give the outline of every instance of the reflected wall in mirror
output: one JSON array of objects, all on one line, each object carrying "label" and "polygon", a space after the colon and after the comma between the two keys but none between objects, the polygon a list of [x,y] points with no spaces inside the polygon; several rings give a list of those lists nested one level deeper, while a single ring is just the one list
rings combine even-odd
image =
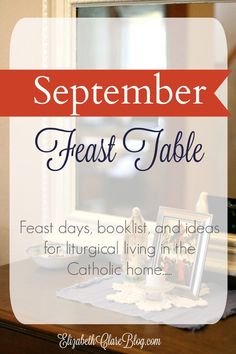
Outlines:
[{"label": "reflected wall in mirror", "polygon": [[[115,131],[116,137],[116,144],[119,154],[119,158],[112,166],[89,164],[77,167],[76,190],[76,208],[84,211],[121,216],[129,216],[132,209],[135,205],[140,205],[140,201],[145,200],[145,217],[154,220],[156,213],[156,206],[150,201],[155,181],[152,174],[140,174],[132,168],[134,158],[129,153],[122,150],[122,137],[127,130],[133,127],[143,127],[154,129],[158,127],[158,117],[111,117],[90,117],[77,119],[77,129],[79,133],[79,139],[81,143],[96,143],[103,138],[108,139]],[[86,41],[80,39],[79,33],[77,33],[77,67],[84,69],[139,69],[166,68],[166,53],[165,30],[164,25],[155,23],[153,19],[158,19],[165,16],[165,6],[161,5],[145,6],[90,7],[78,8],[77,14],[80,18],[87,17],[118,17],[122,18],[131,17],[148,18],[152,19],[146,29],[141,31],[138,22],[134,21],[131,23],[125,22],[121,28],[108,21],[95,21],[87,22],[88,30],[84,32],[89,33]],[[147,157],[155,140],[154,136],[149,135],[147,146],[144,153]],[[147,36],[153,32],[157,34],[158,40],[158,46],[146,40]],[[134,139],[133,144],[140,144],[140,140]],[[127,192],[129,196],[129,201],[127,205]],[[92,47],[90,43],[96,43]],[[135,189],[133,181],[135,177]]]}]

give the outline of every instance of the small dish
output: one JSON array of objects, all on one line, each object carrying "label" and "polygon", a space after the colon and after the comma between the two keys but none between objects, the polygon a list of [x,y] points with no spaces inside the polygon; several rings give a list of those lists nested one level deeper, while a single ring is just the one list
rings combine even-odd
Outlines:
[{"label": "small dish", "polygon": [[43,268],[50,269],[60,269],[65,268],[69,265],[68,264],[74,261],[78,261],[79,255],[68,255],[66,252],[66,245],[57,243],[52,243],[51,245],[55,246],[60,246],[60,250],[59,250],[58,254],[48,255],[50,254],[45,254],[43,245],[39,245],[31,247],[27,249],[27,253],[35,263],[39,266]]}]

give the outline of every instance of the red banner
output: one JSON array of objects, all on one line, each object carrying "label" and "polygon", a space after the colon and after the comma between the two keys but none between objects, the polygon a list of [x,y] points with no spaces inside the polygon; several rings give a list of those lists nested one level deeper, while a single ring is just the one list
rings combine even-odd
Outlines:
[{"label": "red banner", "polygon": [[216,91],[229,74],[229,70],[0,70],[0,116],[144,116],[189,116],[216,117],[229,115],[228,111],[215,94]]}]

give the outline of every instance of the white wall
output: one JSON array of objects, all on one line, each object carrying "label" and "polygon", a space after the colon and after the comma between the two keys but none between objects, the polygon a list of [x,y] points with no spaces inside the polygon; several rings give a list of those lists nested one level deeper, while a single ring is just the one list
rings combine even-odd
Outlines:
[{"label": "white wall", "polygon": [[218,3],[220,4],[215,4],[215,17],[222,23],[225,30],[227,36],[228,48],[229,51],[233,49],[231,48],[236,45],[236,22],[235,24],[236,16],[236,3],[228,3],[226,4],[222,3]]}]

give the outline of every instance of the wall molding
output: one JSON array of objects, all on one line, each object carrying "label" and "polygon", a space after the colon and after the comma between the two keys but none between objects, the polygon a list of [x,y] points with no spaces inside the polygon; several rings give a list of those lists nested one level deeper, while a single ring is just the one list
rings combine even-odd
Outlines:
[{"label": "wall molding", "polygon": [[[43,17],[76,17],[76,7],[78,6],[82,7],[103,6],[109,6],[130,5],[166,4],[194,4],[200,3],[198,4],[209,3],[221,3],[222,0],[166,0],[42,0],[43,4]],[[227,2],[235,3],[236,0],[227,0]]]}]

